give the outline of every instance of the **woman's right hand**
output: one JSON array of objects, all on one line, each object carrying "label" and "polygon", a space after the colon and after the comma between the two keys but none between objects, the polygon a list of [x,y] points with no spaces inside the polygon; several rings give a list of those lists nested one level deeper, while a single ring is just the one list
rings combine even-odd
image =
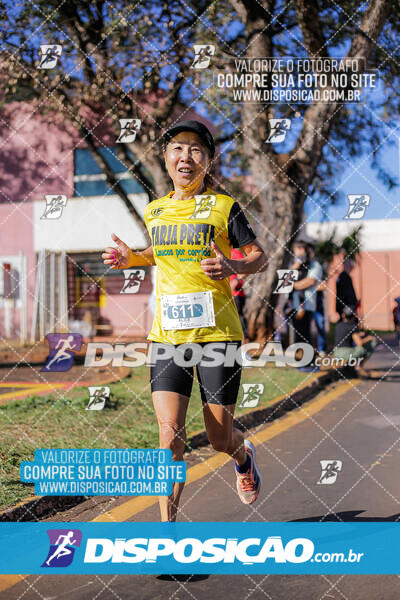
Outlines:
[{"label": "woman's right hand", "polygon": [[116,243],[116,247],[106,247],[104,253],[101,255],[103,259],[104,264],[108,266],[114,270],[126,268],[130,266],[133,254],[132,250],[117,236],[113,232],[111,236],[114,242]]}]

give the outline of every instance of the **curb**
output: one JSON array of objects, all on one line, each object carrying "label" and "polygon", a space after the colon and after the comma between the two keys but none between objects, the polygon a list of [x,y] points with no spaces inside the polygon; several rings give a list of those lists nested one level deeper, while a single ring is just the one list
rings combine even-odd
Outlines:
[{"label": "curb", "polygon": [[32,496],[15,505],[15,506],[0,513],[0,522],[32,521],[55,514],[60,510],[66,510],[86,501],[86,496]]},{"label": "curb", "polygon": [[[344,369],[329,371],[317,376],[308,384],[301,386],[294,392],[279,397],[270,406],[246,413],[234,420],[235,425],[243,431],[252,427],[270,422],[301,405],[312,398],[329,384],[340,379],[340,374],[344,373]],[[0,522],[21,521],[31,521],[33,517],[42,518],[50,516],[61,510],[66,510],[83,502],[88,498],[84,496],[31,496],[12,507],[0,513]],[[209,444],[206,431],[204,430],[193,435],[188,441],[185,451],[190,452],[195,449]]]}]

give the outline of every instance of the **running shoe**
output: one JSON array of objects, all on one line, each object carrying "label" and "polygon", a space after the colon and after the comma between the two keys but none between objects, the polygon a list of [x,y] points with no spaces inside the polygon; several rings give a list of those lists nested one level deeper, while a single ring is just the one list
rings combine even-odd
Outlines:
[{"label": "running shoe", "polygon": [[237,489],[240,500],[246,504],[252,504],[257,499],[261,489],[262,481],[261,474],[257,466],[255,458],[255,450],[254,445],[247,439],[244,441],[245,451],[250,460],[250,466],[247,472],[241,474],[236,467],[237,485]]}]

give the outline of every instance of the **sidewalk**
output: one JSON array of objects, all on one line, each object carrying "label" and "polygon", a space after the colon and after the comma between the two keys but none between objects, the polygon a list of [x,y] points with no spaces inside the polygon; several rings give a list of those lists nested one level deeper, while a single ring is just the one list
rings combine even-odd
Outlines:
[{"label": "sidewalk", "polygon": [[[128,367],[86,368],[82,365],[86,353],[87,343],[92,341],[84,338],[81,350],[75,353],[75,365],[67,372],[45,372],[41,371],[49,354],[49,347],[47,341],[23,345],[14,340],[0,343],[0,405],[6,402],[31,396],[45,395],[60,390],[69,390],[76,386],[103,385],[117,381],[128,376],[130,371]],[[106,342],[112,344],[118,342],[131,342],[133,338],[121,338],[99,336],[92,338],[94,342]]]},{"label": "sidewalk", "polygon": [[[37,341],[33,344],[27,343],[23,345],[17,340],[3,340],[0,344],[0,367],[10,367],[22,365],[28,362],[31,364],[41,364],[45,362],[49,352],[49,346],[46,340],[41,341]],[[141,342],[145,340],[145,337],[111,336],[95,336],[94,338],[82,338],[82,347],[80,351],[75,353],[77,358],[84,358],[87,343],[100,342],[104,342],[112,344],[119,343]]]},{"label": "sidewalk", "polygon": [[377,338],[378,342],[377,348],[370,358],[365,362],[364,366],[365,370],[369,372],[369,379],[386,379],[384,380],[400,379],[400,346],[396,344],[395,335],[393,334],[389,334]]}]

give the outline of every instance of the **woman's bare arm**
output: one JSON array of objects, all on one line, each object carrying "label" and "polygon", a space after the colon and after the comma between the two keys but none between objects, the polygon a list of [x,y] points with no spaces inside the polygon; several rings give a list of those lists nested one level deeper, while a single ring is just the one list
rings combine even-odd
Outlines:
[{"label": "woman's bare arm", "polygon": [[267,258],[260,244],[256,240],[240,248],[246,256],[241,259],[231,259],[225,256],[217,245],[213,241],[211,244],[216,254],[216,258],[203,259],[200,264],[202,269],[206,275],[212,279],[217,280],[223,279],[232,274],[250,274],[264,271],[267,267],[268,263]]},{"label": "woman's bare arm", "polygon": [[151,245],[143,250],[136,250],[132,251],[125,242],[122,241],[122,240],[112,232],[111,236],[117,247],[106,247],[102,256],[104,264],[110,267],[110,269],[115,270],[140,266],[148,266],[155,265],[153,250]]}]

